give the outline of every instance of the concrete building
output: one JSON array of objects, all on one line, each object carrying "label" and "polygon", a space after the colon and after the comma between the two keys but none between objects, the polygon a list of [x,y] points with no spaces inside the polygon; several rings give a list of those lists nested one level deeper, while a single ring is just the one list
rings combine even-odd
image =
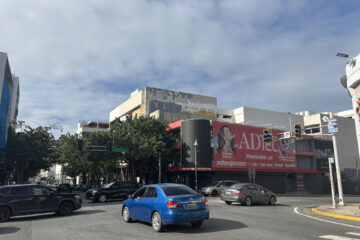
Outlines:
[{"label": "concrete building", "polygon": [[211,119],[217,119],[217,98],[213,97],[192,94],[148,87],[143,90],[136,89],[131,95],[130,98],[110,112],[110,122],[114,121],[117,118],[124,119],[128,116],[136,117],[137,116],[153,116],[162,120],[166,120],[169,122],[173,122],[182,119],[198,118]]},{"label": "concrete building", "polygon": [[108,131],[109,129],[109,123],[105,122],[91,121],[79,121],[78,124],[77,132],[76,133],[80,135],[84,132],[91,132]]},{"label": "concrete building", "polygon": [[0,106],[0,149],[6,147],[7,131],[9,126],[13,124],[13,122],[17,120],[19,99],[19,78],[13,75],[11,72],[10,66],[7,54],[0,52],[0,101],[1,99]]}]

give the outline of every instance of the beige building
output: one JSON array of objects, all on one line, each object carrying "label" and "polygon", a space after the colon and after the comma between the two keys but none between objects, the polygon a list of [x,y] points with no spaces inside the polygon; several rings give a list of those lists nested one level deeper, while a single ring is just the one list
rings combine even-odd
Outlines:
[{"label": "beige building", "polygon": [[77,132],[76,133],[80,135],[84,132],[91,132],[108,131],[109,129],[109,123],[105,122],[91,121],[79,121],[78,124]]}]

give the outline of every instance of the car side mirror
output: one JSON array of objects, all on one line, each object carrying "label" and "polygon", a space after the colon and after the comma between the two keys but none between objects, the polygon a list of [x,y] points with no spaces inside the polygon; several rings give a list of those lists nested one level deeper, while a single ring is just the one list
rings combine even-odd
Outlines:
[{"label": "car side mirror", "polygon": [[50,194],[50,196],[52,196],[56,195],[56,192],[55,191],[51,191]]},{"label": "car side mirror", "polygon": [[128,195],[129,200],[130,199],[134,199],[134,195],[132,194],[133,195]]}]

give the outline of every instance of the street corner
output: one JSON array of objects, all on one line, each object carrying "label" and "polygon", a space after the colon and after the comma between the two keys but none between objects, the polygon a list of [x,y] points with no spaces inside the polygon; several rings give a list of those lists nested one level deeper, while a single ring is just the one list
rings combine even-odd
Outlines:
[{"label": "street corner", "polygon": [[318,206],[313,208],[311,208],[311,212],[315,214],[333,218],[341,219],[345,220],[356,221],[360,222],[360,204],[348,204],[350,205],[340,206],[336,206],[336,207],[329,205]]}]

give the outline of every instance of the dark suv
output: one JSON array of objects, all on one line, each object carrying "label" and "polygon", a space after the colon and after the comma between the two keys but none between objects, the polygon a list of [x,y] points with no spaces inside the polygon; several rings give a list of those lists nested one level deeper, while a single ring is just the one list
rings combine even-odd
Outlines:
[{"label": "dark suv", "polygon": [[90,199],[94,201],[95,202],[99,201],[101,202],[105,202],[109,199],[125,199],[130,195],[134,193],[139,187],[138,184],[131,182],[113,182],[103,186],[103,187],[97,190],[93,189],[88,190],[86,193],[86,199]]},{"label": "dark suv", "polygon": [[58,193],[47,187],[39,185],[24,184],[22,185],[9,185],[0,187],[0,222],[8,220],[11,216],[51,212],[55,212],[61,215],[69,215],[75,210],[81,208],[82,202],[80,196],[74,194],[64,193]]}]

